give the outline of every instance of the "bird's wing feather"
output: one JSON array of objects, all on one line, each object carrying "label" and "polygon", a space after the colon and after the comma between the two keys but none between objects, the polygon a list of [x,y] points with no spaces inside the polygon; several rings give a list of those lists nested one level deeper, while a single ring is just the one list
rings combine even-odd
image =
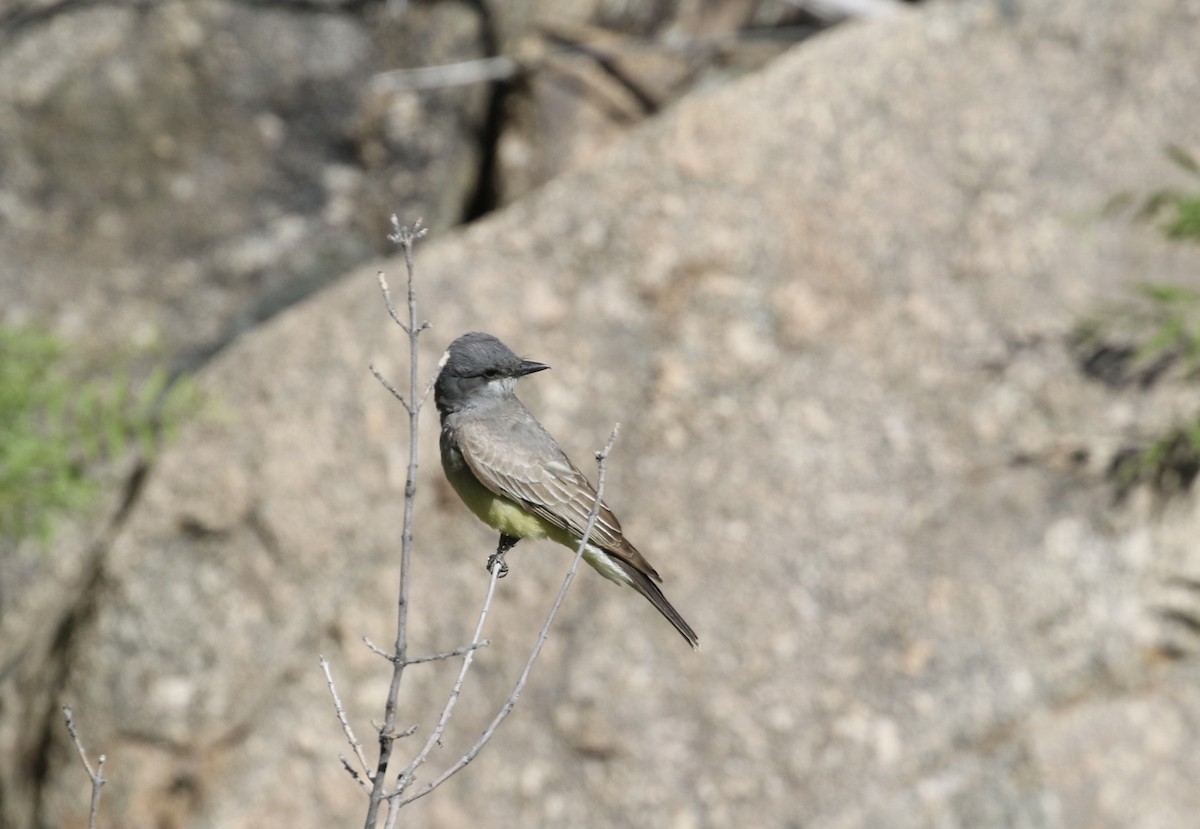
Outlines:
[{"label": "bird's wing feather", "polygon": [[[525,416],[480,418],[459,423],[456,433],[459,447],[474,476],[493,493],[517,502],[542,519],[578,537],[582,536],[597,493],[586,477],[573,465],[554,440],[527,412],[520,412]],[[657,580],[658,575],[645,559],[623,536],[619,522],[609,507],[602,503],[589,541],[609,553],[625,560],[639,570]]]}]

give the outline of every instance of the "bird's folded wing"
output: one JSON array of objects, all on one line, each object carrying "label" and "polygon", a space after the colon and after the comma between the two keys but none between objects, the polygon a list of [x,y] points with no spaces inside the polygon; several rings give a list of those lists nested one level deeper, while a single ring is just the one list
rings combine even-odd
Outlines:
[{"label": "bird's folded wing", "polygon": [[[456,431],[459,447],[469,467],[479,481],[493,493],[517,502],[539,517],[575,536],[582,536],[596,497],[596,491],[584,475],[574,466],[549,435],[537,423],[516,425],[509,422],[502,426],[506,433],[502,440],[488,423],[479,420],[461,424]],[[623,538],[619,522],[607,505],[602,504],[589,540],[602,549],[620,552],[629,546]]]}]

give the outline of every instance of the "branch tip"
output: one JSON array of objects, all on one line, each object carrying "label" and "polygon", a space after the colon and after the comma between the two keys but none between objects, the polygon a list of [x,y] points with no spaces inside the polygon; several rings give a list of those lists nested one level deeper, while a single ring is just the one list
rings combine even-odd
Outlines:
[{"label": "branch tip", "polygon": [[361,638],[364,643],[372,652],[381,657],[394,664],[396,663],[397,657],[393,654],[383,650],[377,646],[366,636],[362,636]]},{"label": "branch tip", "polygon": [[388,236],[389,241],[399,245],[407,250],[411,250],[413,243],[428,234],[428,227],[422,227],[423,218],[418,217],[412,226],[401,225],[397,216],[393,213],[389,219],[393,230]]},{"label": "branch tip", "polygon": [[88,829],[94,829],[99,810],[100,792],[106,780],[103,775],[103,771],[107,758],[105,754],[98,755],[97,764],[94,769],[88,760],[86,751],[78,735],[71,706],[63,704],[62,708],[67,730],[78,752],[83,765],[91,781],[92,789],[88,822]]}]

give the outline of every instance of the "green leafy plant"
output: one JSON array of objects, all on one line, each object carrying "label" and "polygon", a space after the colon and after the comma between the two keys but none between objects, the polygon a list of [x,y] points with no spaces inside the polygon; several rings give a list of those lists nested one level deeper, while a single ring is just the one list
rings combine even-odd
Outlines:
[{"label": "green leafy plant", "polygon": [[1200,290],[1178,285],[1146,283],[1134,287],[1132,297],[1102,309],[1079,321],[1070,340],[1087,375],[1114,385],[1136,382],[1147,387],[1171,371],[1189,381],[1200,377]]},{"label": "green leafy plant", "polygon": [[[1131,298],[1080,323],[1073,340],[1085,373],[1115,386],[1132,382],[1145,388],[1169,376],[1184,382],[1193,382],[1200,378],[1200,291],[1176,285],[1144,284],[1136,287]],[[1200,414],[1190,422],[1169,429],[1140,447],[1128,448],[1117,454],[1108,471],[1121,497],[1139,484],[1151,484],[1162,494],[1188,491],[1200,471]]]},{"label": "green leafy plant", "polygon": [[199,397],[191,382],[173,382],[162,365],[151,370],[138,382],[132,380],[132,356],[118,356],[109,367],[88,365],[51,334],[26,327],[0,327],[0,537],[13,541],[32,535],[47,540],[56,515],[84,510],[92,504],[97,488],[94,472],[99,465],[136,449],[146,456],[152,455],[188,411],[196,409]]},{"label": "green leafy plant", "polygon": [[1150,484],[1160,493],[1168,495],[1187,491],[1200,473],[1200,419],[1185,426],[1173,428],[1144,447],[1125,450],[1117,454],[1109,468],[1109,476],[1117,486],[1118,495],[1124,496],[1139,484]]},{"label": "green leafy plant", "polygon": [[[1115,386],[1136,383],[1145,388],[1169,376],[1188,383],[1200,379],[1200,289],[1179,285],[1145,283],[1136,287],[1131,297],[1080,320],[1070,340],[1085,374]],[[1149,484],[1165,495],[1188,490],[1200,474],[1200,414],[1190,422],[1170,429],[1141,446],[1127,448],[1118,453],[1108,469],[1120,497],[1139,484]],[[1157,222],[1165,237],[1177,242],[1200,241],[1200,163],[1184,149],[1173,145],[1164,148],[1166,156],[1187,175],[1198,182],[1191,191],[1165,187],[1139,199],[1123,194],[1110,202],[1109,211],[1134,207],[1133,219]]]},{"label": "green leafy plant", "polygon": [[[1173,188],[1164,188],[1153,191],[1146,196],[1139,198],[1128,193],[1122,193],[1110,200],[1106,212],[1110,213],[1121,212],[1133,206],[1135,219],[1160,221],[1161,230],[1169,239],[1185,241],[1200,241],[1200,189],[1184,191]],[[1164,150],[1164,154],[1187,175],[1196,179],[1200,188],[1200,163],[1187,151],[1176,145],[1168,145]]]}]

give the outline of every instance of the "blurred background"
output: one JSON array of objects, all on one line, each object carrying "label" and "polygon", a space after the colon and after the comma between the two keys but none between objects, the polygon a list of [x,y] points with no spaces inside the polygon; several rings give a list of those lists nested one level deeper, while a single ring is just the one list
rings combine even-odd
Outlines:
[{"label": "blurred background", "polygon": [[[391,668],[360,642],[393,640],[408,427],[403,410],[366,368],[403,383],[408,341],[387,316],[375,273],[401,294],[406,269],[387,238],[390,214],[431,228],[415,254],[423,379],[459,333],[483,329],[554,370],[523,380],[518,394],[584,470],[619,421],[605,495],[704,645],[695,655],[640,597],[581,571],[518,707],[474,764],[399,818],[423,826],[1108,827],[1188,827],[1200,812],[1200,515],[1200,91],[1200,3],[1175,0],[929,0],[462,1],[338,0],[9,0],[0,6],[0,826],[86,826],[90,785],[62,723],[69,703],[90,753],[107,755],[100,825],[195,827],[357,825],[366,802],[337,759],[348,752],[317,659],[327,656],[351,721],[370,754]],[[469,642],[486,586],[493,534],[460,505],[438,469],[436,411],[422,412],[411,616],[412,649],[432,653]],[[456,716],[423,781],[470,747],[512,688],[570,559],[547,541],[516,547]],[[409,667],[400,698],[401,766],[431,730],[458,668],[450,662]]]}]

